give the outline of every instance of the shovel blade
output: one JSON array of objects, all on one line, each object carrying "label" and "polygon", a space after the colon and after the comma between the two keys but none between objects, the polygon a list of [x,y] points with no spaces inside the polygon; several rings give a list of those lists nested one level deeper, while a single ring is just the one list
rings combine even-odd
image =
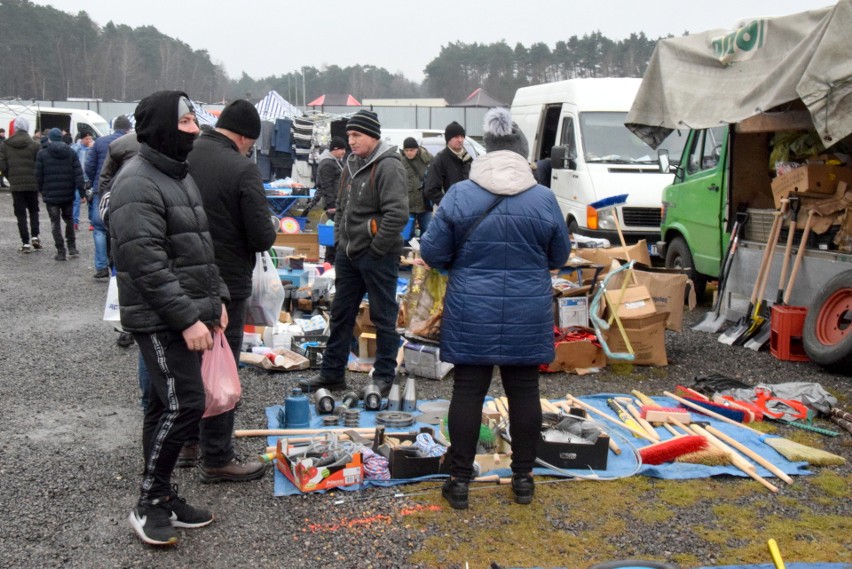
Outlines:
[{"label": "shovel blade", "polygon": [[710,311],[706,314],[704,320],[692,327],[692,330],[713,333],[718,332],[724,325],[726,321],[725,315]]},{"label": "shovel blade", "polygon": [[721,343],[728,345],[732,345],[748,330],[749,322],[746,318],[741,318],[735,326],[729,328],[719,336],[718,341]]},{"label": "shovel blade", "polygon": [[749,340],[745,342],[744,347],[752,350],[758,353],[767,344],[770,339],[771,333],[771,329],[768,322],[765,322],[760,328]]}]

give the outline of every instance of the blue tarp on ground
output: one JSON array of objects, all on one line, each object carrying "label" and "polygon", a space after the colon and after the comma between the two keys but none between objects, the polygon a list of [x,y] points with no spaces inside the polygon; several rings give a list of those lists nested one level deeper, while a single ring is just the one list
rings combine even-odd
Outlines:
[{"label": "blue tarp on ground", "polygon": [[[645,446],[645,441],[635,437],[628,431],[601,419],[600,422],[622,449],[621,456],[609,451],[607,469],[599,471],[583,470],[559,472],[541,467],[535,469],[535,474],[549,476],[566,476],[572,473],[586,476],[595,474],[605,478],[615,478],[629,476],[637,472],[637,458],[630,448]],[[766,437],[703,415],[693,413],[693,420],[706,422],[755,451],[788,475],[801,475],[810,474],[807,462],[791,462],[761,440]],[[727,475],[746,477],[743,472],[731,466],[709,466],[675,462],[656,466],[642,465],[637,473],[648,476],[667,479],[685,479]],[[277,497],[301,493],[276,468],[274,476],[274,493]],[[580,397],[582,401],[616,418],[606,403],[607,398],[627,396],[622,394],[599,394]],[[388,486],[413,482],[412,478],[401,480],[370,480],[358,485],[342,487],[343,490],[358,490],[371,486]],[[269,429],[279,429],[278,413],[282,406],[277,405],[265,409]],[[362,410],[360,416],[360,427],[375,427],[375,413]],[[665,397],[655,397],[654,400],[664,407],[678,407],[677,402]],[[321,418],[311,408],[311,428],[322,428]],[[774,476],[758,464],[756,473],[775,482]],[[511,476],[510,468],[488,472],[502,476]],[[435,428],[431,425],[418,423],[401,431],[418,430],[422,426]],[[275,446],[279,437],[268,437],[268,446]],[[663,440],[671,436],[660,427],[658,432]],[[437,475],[418,479],[440,478],[444,476]]]}]

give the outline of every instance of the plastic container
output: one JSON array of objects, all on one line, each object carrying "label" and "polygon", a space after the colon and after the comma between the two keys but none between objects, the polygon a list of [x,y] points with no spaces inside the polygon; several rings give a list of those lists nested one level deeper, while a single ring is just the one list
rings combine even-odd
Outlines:
[{"label": "plastic container", "polygon": [[770,351],[773,356],[782,361],[810,361],[809,357],[805,351],[802,338],[804,322],[807,314],[807,308],[798,306],[772,306],[770,322]]},{"label": "plastic container", "polygon": [[305,396],[300,388],[293,388],[290,393],[285,399],[285,428],[291,429],[298,428],[307,428],[310,424],[310,404],[307,396]]}]

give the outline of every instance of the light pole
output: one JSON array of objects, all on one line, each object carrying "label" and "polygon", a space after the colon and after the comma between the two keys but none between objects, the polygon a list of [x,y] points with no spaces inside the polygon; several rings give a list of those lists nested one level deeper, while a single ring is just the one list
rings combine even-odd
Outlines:
[{"label": "light pole", "polygon": [[301,69],[301,72],[303,80],[303,107],[304,105],[306,112],[307,110],[306,97],[305,72],[305,68],[304,65]]}]

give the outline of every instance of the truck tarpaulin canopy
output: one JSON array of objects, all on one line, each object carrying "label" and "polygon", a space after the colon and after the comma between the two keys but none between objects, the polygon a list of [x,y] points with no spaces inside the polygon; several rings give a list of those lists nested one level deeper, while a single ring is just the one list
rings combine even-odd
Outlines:
[{"label": "truck tarpaulin canopy", "polygon": [[852,0],[839,0],[835,6],[776,18],[757,18],[741,21],[734,30],[717,30],[659,41],[626,121],[626,126],[653,147],[657,147],[672,130],[710,128],[725,123],[735,123],[800,98],[809,111],[816,130],[827,148],[852,132],[852,58],[849,54],[849,35],[852,28]]}]

